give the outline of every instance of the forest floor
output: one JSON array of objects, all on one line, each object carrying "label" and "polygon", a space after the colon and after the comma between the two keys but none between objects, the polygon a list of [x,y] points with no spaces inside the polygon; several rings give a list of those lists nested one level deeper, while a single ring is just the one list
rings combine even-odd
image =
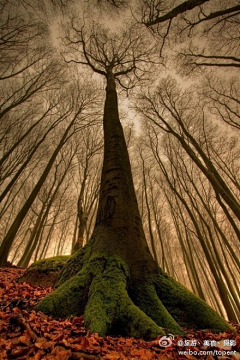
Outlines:
[{"label": "forest floor", "polygon": [[186,336],[164,339],[159,338],[153,341],[145,341],[141,339],[108,336],[103,338],[95,334],[87,332],[84,327],[84,321],[82,317],[74,317],[67,319],[54,319],[32,309],[41,299],[54,289],[47,287],[31,286],[26,283],[20,284],[16,282],[16,278],[23,274],[24,270],[12,267],[0,268],[0,360],[11,359],[21,360],[25,359],[40,360],[67,360],[75,359],[92,360],[96,359],[107,360],[128,360],[135,359],[150,360],[159,359],[163,360],[176,359],[205,359],[209,360],[218,359],[240,359],[240,326],[235,325],[236,333],[228,332],[213,334],[210,330],[200,331],[186,330]]}]

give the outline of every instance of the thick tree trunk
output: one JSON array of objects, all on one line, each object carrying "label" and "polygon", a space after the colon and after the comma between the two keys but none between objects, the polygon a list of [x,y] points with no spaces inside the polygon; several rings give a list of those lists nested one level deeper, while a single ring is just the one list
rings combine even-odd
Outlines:
[{"label": "thick tree trunk", "polygon": [[103,122],[104,126],[104,157],[98,209],[95,228],[93,235],[94,240],[93,247],[94,251],[103,251],[120,256],[130,266],[132,271],[136,268],[137,277],[139,273],[139,258],[146,268],[153,270],[157,266],[149,251],[146,241],[138,208],[132,177],[131,168],[129,158],[122,127],[119,119],[117,99],[114,76],[110,73],[108,77],[108,82],[106,92],[106,97]]},{"label": "thick tree trunk", "polygon": [[147,246],[134,189],[129,158],[122,128],[119,118],[114,76],[110,71],[107,77],[106,99],[104,113],[104,159],[97,216],[95,228],[91,239],[87,245],[72,256],[62,271],[57,283],[58,289],[38,304],[37,309],[47,313],[62,317],[71,315],[84,314],[85,324],[88,329],[101,335],[112,334],[119,334],[138,337],[153,338],[165,332],[161,328],[166,328],[175,334],[182,332],[180,325],[192,327],[222,330],[229,328],[227,323],[205,303],[159,269]]}]

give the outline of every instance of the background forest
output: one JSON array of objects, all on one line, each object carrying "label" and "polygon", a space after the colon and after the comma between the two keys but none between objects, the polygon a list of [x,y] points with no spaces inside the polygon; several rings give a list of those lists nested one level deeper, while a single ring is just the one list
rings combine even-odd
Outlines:
[{"label": "background forest", "polygon": [[103,153],[102,118],[105,85],[100,77],[94,75],[81,63],[76,34],[86,29],[86,43],[92,51],[104,53],[104,47],[111,34],[117,32],[119,42],[129,27],[139,34],[129,51],[150,45],[148,57],[142,65],[135,68],[135,82],[129,77],[119,84],[119,105],[129,151],[139,207],[150,250],[162,269],[190,289],[223,316],[234,322],[240,321],[239,275],[240,161],[239,131],[240,127],[239,73],[240,59],[240,1],[199,0],[191,1],[142,0],[138,1],[116,0],[68,1],[0,0],[0,219],[0,265],[5,265],[6,259],[21,267],[26,267],[36,260],[61,254],[69,254],[89,241],[96,216]]}]

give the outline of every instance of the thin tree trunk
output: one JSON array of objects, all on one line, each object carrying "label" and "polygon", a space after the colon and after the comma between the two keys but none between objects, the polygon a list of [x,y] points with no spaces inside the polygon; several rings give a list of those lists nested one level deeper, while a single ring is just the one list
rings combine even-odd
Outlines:
[{"label": "thin tree trunk", "polygon": [[82,184],[81,182],[80,193],[78,199],[77,213],[78,217],[78,231],[77,240],[74,245],[73,249],[73,253],[74,252],[80,249],[83,245],[84,238],[83,238],[86,227],[88,216],[84,210],[83,207],[83,198],[85,190],[86,184],[88,167],[88,163],[86,163],[84,170]]},{"label": "thin tree trunk", "polygon": [[199,240],[207,260],[215,279],[221,298],[225,308],[230,320],[236,321],[236,316],[234,312],[231,304],[227,296],[227,289],[225,285],[221,280],[218,274],[218,269],[215,258],[211,252],[211,247],[206,245],[204,237],[203,237],[197,220],[194,215],[192,211],[185,200],[177,190],[171,182],[164,166],[160,158],[158,160],[159,166],[165,177],[170,187],[180,201],[182,202],[188,213],[196,230],[197,236]]},{"label": "thin tree trunk", "polygon": [[144,189],[145,201],[147,209],[148,228],[150,239],[151,247],[153,255],[154,258],[157,263],[158,261],[154,239],[151,221],[151,213],[147,191],[146,177],[145,170],[146,172],[144,158],[143,160],[142,154],[140,154],[142,162],[142,173]]}]

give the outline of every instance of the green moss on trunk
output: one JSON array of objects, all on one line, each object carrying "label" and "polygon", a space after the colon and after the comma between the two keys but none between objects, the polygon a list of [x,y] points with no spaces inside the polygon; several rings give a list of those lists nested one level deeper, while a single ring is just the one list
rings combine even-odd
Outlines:
[{"label": "green moss on trunk", "polygon": [[171,332],[175,334],[179,334],[184,333],[179,325],[167,310],[165,306],[162,303],[157,295],[154,283],[154,277],[150,278],[145,278],[143,282],[137,284],[133,284],[131,292],[131,296],[134,302],[137,306],[160,326],[167,329]]},{"label": "green moss on trunk", "polygon": [[89,243],[78,251],[77,251],[69,258],[67,266],[63,267],[59,275],[57,282],[55,283],[55,287],[57,287],[64,283],[68,280],[72,278],[74,276],[82,269],[83,265],[87,263],[89,261],[91,254],[91,242],[89,242]]}]

